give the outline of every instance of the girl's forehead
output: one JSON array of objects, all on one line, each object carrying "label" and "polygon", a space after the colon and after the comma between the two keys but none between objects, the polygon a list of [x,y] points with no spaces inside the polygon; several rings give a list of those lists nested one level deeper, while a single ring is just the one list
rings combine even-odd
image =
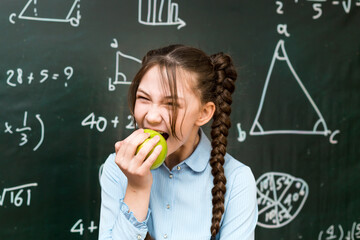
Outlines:
[{"label": "girl's forehead", "polygon": [[[174,68],[170,69],[165,67],[161,67],[156,65],[149,69],[141,80],[139,86],[143,90],[155,90],[167,96],[171,94],[175,89],[178,96],[183,96],[191,93],[194,94],[195,74],[179,67]],[[173,88],[176,83],[176,89]]]}]

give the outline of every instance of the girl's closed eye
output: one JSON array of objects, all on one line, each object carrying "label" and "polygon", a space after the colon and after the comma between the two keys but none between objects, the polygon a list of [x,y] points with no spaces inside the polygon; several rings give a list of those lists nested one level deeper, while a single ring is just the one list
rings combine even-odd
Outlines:
[{"label": "girl's closed eye", "polygon": [[148,101],[149,101],[149,98],[145,96],[141,95],[137,95],[136,98],[137,100]]}]

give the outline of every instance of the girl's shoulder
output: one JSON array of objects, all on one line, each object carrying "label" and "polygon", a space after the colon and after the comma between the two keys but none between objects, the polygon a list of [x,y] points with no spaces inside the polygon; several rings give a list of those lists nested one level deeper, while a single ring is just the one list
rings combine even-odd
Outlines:
[{"label": "girl's shoulder", "polygon": [[225,175],[227,179],[227,182],[230,183],[234,184],[235,181],[241,183],[255,187],[255,179],[250,167],[244,164],[240,161],[234,158],[234,157],[227,153],[225,156],[225,160],[224,167]]}]

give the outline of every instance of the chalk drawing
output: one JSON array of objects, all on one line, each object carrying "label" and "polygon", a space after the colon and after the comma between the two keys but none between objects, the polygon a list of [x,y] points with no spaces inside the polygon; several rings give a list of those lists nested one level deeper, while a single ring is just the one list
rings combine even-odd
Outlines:
[{"label": "chalk drawing", "polygon": [[[62,4],[66,4],[70,3],[70,8],[67,13],[63,13],[65,17],[60,17],[48,16],[48,13],[39,10],[39,5],[42,3],[50,4],[43,0],[29,0],[18,16],[18,19],[34,21],[50,22],[65,23],[70,23],[71,26],[75,27],[79,27],[81,17],[80,12],[80,0],[72,0],[62,1],[61,0]],[[9,17],[9,21],[15,25],[15,19],[17,15],[16,13],[12,13]]]},{"label": "chalk drawing", "polygon": [[[109,91],[113,91],[116,89],[116,85],[123,84],[131,84],[131,80],[129,80],[128,73],[127,73],[130,69],[127,68],[134,68],[139,69],[141,65],[142,61],[139,59],[135,57],[125,54],[122,52],[118,50],[115,55],[116,57],[116,64],[115,75],[114,79],[110,78],[108,80],[108,89]],[[112,41],[111,46],[113,48],[118,48],[118,44],[116,39],[113,39],[113,43]],[[129,77],[133,77],[135,76],[131,76]]]},{"label": "chalk drawing", "polygon": [[[293,67],[286,52],[284,45],[284,41],[280,40],[277,44],[274,53],[271,63],[266,79],[262,94],[260,103],[255,119],[253,123],[250,131],[250,135],[258,135],[281,134],[301,134],[322,135],[326,136],[332,132],[328,130],[327,125],[321,113],[300,79]],[[274,66],[280,62],[285,62],[292,74],[293,79],[289,79],[289,81],[296,81],[299,87],[302,91],[308,102],[311,106],[314,111],[314,113],[318,120],[311,126],[305,126],[309,129],[298,130],[292,129],[286,129],[268,130],[263,127],[259,119],[263,109],[263,105],[265,101],[268,88],[272,74]],[[286,104],[286,99],[284,99],[284,104]]]},{"label": "chalk drawing", "polygon": [[138,13],[138,19],[139,23],[146,25],[157,26],[165,26],[178,25],[177,30],[187,25],[183,20],[178,17],[179,7],[177,3],[174,3],[170,0],[166,0],[167,6],[165,6],[165,0],[139,0]]},{"label": "chalk drawing", "polygon": [[274,172],[268,172],[259,177],[256,182],[257,186],[258,215],[258,225],[265,228],[279,228],[291,222],[298,214],[301,210],[307,198],[309,191],[307,183],[302,179],[294,177],[286,173]]}]

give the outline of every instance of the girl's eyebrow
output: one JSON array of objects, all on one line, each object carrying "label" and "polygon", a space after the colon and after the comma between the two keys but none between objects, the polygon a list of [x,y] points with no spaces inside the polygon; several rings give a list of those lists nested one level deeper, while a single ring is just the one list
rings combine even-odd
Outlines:
[{"label": "girl's eyebrow", "polygon": [[[144,90],[140,88],[138,88],[137,93],[141,93],[147,96],[148,97],[150,97],[150,94],[149,94]],[[173,99],[171,95],[167,95],[169,96],[165,96],[164,99],[168,100],[172,100]],[[179,97],[178,95],[177,99],[178,101],[183,102],[184,100],[184,98],[183,97]]]},{"label": "girl's eyebrow", "polygon": [[139,88],[137,91],[138,94],[139,92],[145,94],[146,96],[150,96],[147,92]]}]

